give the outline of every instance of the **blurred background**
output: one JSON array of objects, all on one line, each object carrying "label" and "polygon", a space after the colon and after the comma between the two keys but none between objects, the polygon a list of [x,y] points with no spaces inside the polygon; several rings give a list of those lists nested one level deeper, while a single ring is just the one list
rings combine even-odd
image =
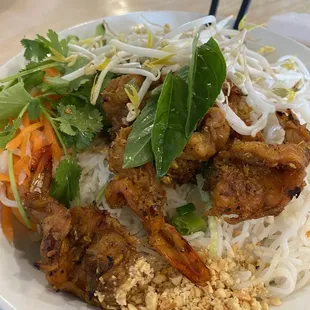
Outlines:
[{"label": "blurred background", "polygon": [[[110,15],[119,15],[134,11],[153,10],[177,10],[186,11],[209,12],[211,0],[0,0],[0,27],[1,31],[0,42],[0,64],[4,62],[16,54],[21,50],[20,41],[24,36],[33,37],[36,33],[45,34],[47,29],[51,28],[58,31],[86,21]],[[247,21],[257,24],[263,24],[268,22],[272,16],[280,14],[292,12],[301,13],[310,13],[310,0],[253,0],[247,15]],[[217,16],[237,15],[242,1],[240,0],[221,0],[217,12]],[[288,30],[282,26],[283,20],[296,20],[296,15],[290,16],[283,15],[273,28],[278,29],[283,32],[289,32],[291,27],[291,22],[288,23]],[[300,15],[309,28],[310,16],[306,15]],[[310,37],[309,32],[305,30],[304,35]],[[297,30],[298,34],[303,31]]]}]

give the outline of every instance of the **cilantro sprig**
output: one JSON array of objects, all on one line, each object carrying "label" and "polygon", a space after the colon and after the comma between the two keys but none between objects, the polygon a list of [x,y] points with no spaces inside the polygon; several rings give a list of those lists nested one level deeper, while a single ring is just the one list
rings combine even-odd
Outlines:
[{"label": "cilantro sprig", "polygon": [[66,39],[60,40],[57,33],[53,30],[49,29],[47,33],[47,39],[40,35],[37,35],[37,38],[33,40],[27,39],[26,38],[21,40],[22,44],[25,48],[24,56],[26,60],[36,60],[41,61],[45,59],[49,54],[57,54],[66,57],[68,53],[68,42]]},{"label": "cilantro sprig", "polygon": [[50,193],[55,199],[63,204],[67,207],[70,207],[70,202],[76,198],[79,191],[79,181],[81,174],[81,168],[74,159],[65,159],[61,161],[56,171],[54,178],[52,182]]},{"label": "cilantro sprig", "polygon": [[[73,63],[69,63],[68,50],[68,44],[73,37],[60,40],[56,31],[48,30],[46,38],[38,34],[34,40],[24,38],[21,42],[25,49],[24,56],[28,63],[24,68],[14,75],[0,79],[0,83],[7,83],[0,87],[0,148],[5,148],[8,142],[14,138],[21,124],[21,120],[26,111],[30,120],[36,120],[42,115],[51,125],[64,153],[64,159],[60,162],[53,178],[50,193],[54,198],[68,207],[75,198],[78,202],[81,169],[76,158],[76,151],[81,151],[90,145],[95,136],[103,127],[103,117],[98,109],[89,103],[94,76],[83,76],[72,81],[66,80],[60,77],[75,71],[84,66],[89,62],[88,58],[78,54]],[[49,77],[48,68],[56,68],[60,76]],[[108,73],[102,87],[104,88],[113,75]],[[15,187],[15,201],[20,201],[17,185]],[[36,94],[35,99],[31,94]],[[79,38],[74,37],[75,42]],[[23,208],[20,202],[19,207]]]},{"label": "cilantro sprig", "polygon": [[59,129],[63,134],[64,140],[68,147],[73,147],[75,146],[78,151],[82,150],[89,146],[97,132],[100,132],[103,126],[102,123],[103,118],[98,109],[89,106],[79,107],[72,105],[67,105],[61,104],[57,107],[58,117],[54,118],[57,123],[58,121]]}]

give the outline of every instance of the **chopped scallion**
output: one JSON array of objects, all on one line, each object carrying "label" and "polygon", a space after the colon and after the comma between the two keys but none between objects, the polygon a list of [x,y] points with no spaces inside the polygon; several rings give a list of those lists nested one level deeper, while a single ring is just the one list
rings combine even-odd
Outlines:
[{"label": "chopped scallion", "polygon": [[186,214],[194,212],[196,209],[195,205],[193,203],[189,203],[187,204],[177,208],[176,211],[179,216],[182,216]]},{"label": "chopped scallion", "polygon": [[200,216],[194,212],[193,212],[180,216],[176,216],[171,219],[171,224],[175,227],[177,231],[183,235],[189,235],[199,231],[204,231],[206,228],[206,223],[204,219]]}]

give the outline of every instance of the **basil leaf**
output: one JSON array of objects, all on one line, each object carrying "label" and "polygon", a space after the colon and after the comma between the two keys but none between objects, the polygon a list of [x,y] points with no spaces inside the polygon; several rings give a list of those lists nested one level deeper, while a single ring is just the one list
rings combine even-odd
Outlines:
[{"label": "basil leaf", "polygon": [[180,70],[176,72],[176,75],[180,77],[180,78],[186,82],[187,82],[188,78],[189,70],[189,66],[187,65],[185,66],[183,66]]},{"label": "basil leaf", "polygon": [[123,168],[131,168],[140,166],[148,162],[153,161],[154,157],[152,150],[151,141],[151,135],[155,116],[157,107],[157,102],[161,93],[155,89],[152,93],[151,97],[132,126],[132,130],[128,138],[125,150]]},{"label": "basil leaf", "polygon": [[193,43],[193,56],[190,65],[188,77],[188,100],[187,98],[188,115],[186,125],[186,136],[189,138],[192,133],[196,128],[198,122],[204,117],[208,110],[214,103],[221,90],[223,82],[225,81],[226,73],[226,63],[221,51],[216,42],[212,37],[208,42],[197,48],[196,47],[198,37],[196,37]]},{"label": "basil leaf", "polygon": [[155,158],[157,177],[159,178],[164,176],[168,170],[171,163],[177,156],[179,156],[186,144],[187,140],[185,136],[185,128],[187,117],[187,109],[186,102],[188,91],[186,83],[179,77],[174,75],[170,72],[165,79],[159,99],[151,138],[152,147]]},{"label": "basil leaf", "polygon": [[25,89],[22,82],[20,82],[9,88],[5,89],[0,92],[0,128],[4,126],[9,122],[9,118],[16,117],[21,111],[29,102],[32,98],[28,92]]}]

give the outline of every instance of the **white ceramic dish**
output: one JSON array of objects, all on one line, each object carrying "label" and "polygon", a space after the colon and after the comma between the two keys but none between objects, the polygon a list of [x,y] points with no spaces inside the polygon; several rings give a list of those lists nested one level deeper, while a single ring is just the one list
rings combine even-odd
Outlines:
[{"label": "white ceramic dish", "polygon": [[[92,308],[73,297],[63,294],[56,294],[47,284],[44,275],[33,267],[32,263],[38,258],[39,246],[39,242],[34,240],[36,237],[27,232],[26,229],[15,223],[16,233],[15,247],[10,246],[0,231],[0,247],[1,251],[0,260],[0,310],[58,310],[56,309],[69,310],[78,309],[83,310]],[[174,27],[202,16],[202,13],[172,12],[141,12],[122,16],[110,17],[106,18],[111,28],[117,31],[126,33],[131,25],[142,22],[141,14],[149,20],[161,24],[168,23]],[[261,28],[252,31],[250,35],[253,40],[250,47],[254,49],[258,48],[257,44],[270,45],[274,46],[277,51],[270,56],[271,61],[275,60],[282,55],[291,54],[296,55],[310,68],[310,50],[304,46],[287,38],[281,36]],[[310,285],[308,288],[298,292],[284,301],[283,305],[276,309],[283,310],[289,310],[293,308],[300,310],[306,310],[310,309],[309,301],[310,291]],[[91,21],[65,30],[60,33],[62,37],[72,34],[78,35],[81,38],[93,35],[95,26],[102,21],[100,20]],[[17,72],[25,62],[21,53],[10,60],[0,68],[0,77],[4,77]]]}]

